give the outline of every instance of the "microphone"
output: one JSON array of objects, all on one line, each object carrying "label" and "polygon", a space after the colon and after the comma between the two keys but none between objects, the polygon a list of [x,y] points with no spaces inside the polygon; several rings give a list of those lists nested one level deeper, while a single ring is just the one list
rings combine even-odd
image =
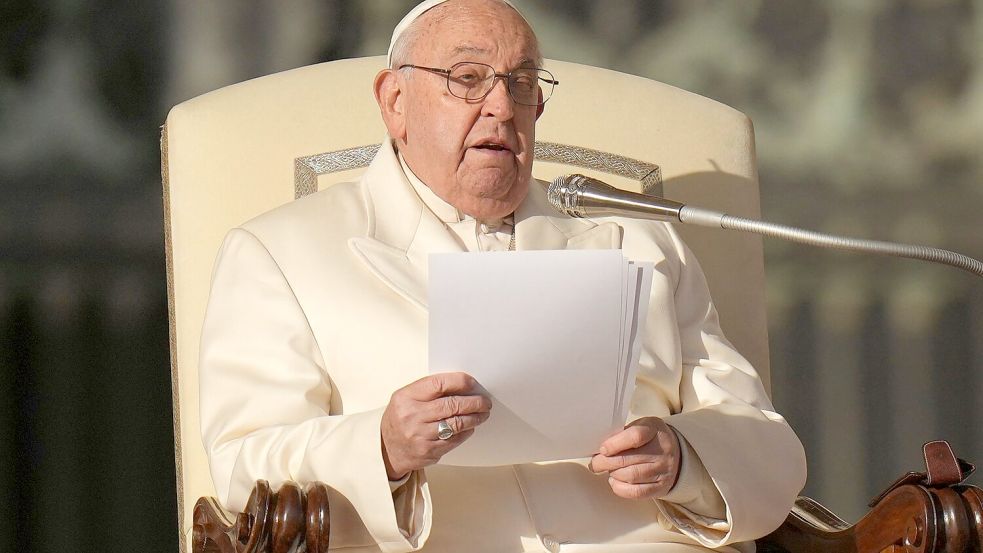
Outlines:
[{"label": "microphone", "polygon": [[550,204],[559,211],[573,217],[583,218],[587,217],[620,216],[672,222],[680,222],[722,229],[722,220],[728,215],[710,210],[689,206],[664,198],[622,190],[596,179],[578,174],[557,177],[549,187],[547,193]]},{"label": "microphone", "polygon": [[579,218],[588,217],[627,215],[632,217],[666,221],[678,221],[683,204],[657,197],[622,190],[601,181],[578,174],[557,177],[549,187],[547,194],[549,201],[554,208],[568,215]]},{"label": "microphone", "polygon": [[687,205],[663,198],[621,190],[601,181],[579,174],[559,176],[550,185],[547,192],[548,202],[561,213],[577,218],[612,216],[618,216],[670,222],[679,222],[720,229],[744,231],[820,247],[917,259],[949,265],[983,277],[983,262],[956,252],[931,247],[843,237],[747,218]]}]

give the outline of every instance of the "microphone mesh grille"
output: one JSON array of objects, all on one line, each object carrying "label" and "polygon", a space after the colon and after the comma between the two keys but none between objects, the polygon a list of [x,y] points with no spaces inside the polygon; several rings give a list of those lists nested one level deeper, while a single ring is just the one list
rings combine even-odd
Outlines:
[{"label": "microphone mesh grille", "polygon": [[565,177],[559,176],[553,180],[548,189],[547,194],[547,198],[551,206],[562,213],[568,214],[564,208],[563,197],[563,186]]}]

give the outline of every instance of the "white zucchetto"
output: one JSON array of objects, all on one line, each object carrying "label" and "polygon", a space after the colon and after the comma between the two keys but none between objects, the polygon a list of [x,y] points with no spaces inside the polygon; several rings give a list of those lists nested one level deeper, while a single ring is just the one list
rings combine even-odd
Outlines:
[{"label": "white zucchetto", "polygon": [[[449,0],[425,0],[412,9],[397,25],[394,30],[392,36],[387,55],[387,64],[391,67],[393,50],[396,43],[399,38],[411,25],[415,21],[425,13],[431,9]],[[509,6],[524,19],[522,15],[510,0],[496,0]]]}]

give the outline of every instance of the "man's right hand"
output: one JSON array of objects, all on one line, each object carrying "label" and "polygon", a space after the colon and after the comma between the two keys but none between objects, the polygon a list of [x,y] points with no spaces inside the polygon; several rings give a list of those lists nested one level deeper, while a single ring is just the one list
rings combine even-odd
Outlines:
[{"label": "man's right hand", "polygon": [[[475,427],[488,419],[492,405],[491,400],[480,393],[480,388],[476,380],[465,372],[437,374],[422,378],[394,392],[383,415],[381,424],[382,450],[389,480],[399,480],[412,471],[434,464],[444,455],[472,435]],[[444,419],[454,432],[453,436],[445,441],[437,438],[438,423]]]}]

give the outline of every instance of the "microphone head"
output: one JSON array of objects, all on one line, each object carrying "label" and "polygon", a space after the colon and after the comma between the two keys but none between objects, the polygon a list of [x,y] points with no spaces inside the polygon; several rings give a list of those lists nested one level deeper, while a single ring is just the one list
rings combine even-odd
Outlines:
[{"label": "microphone head", "polygon": [[556,210],[569,216],[581,218],[587,216],[580,204],[580,194],[584,186],[587,184],[588,178],[583,175],[577,174],[560,176],[553,180],[548,189],[547,196],[549,202]]},{"label": "microphone head", "polygon": [[635,218],[675,222],[681,220],[680,215],[683,204],[662,198],[621,190],[599,180],[579,174],[559,176],[548,186],[547,195],[549,203],[560,212],[569,216],[579,218],[613,216],[625,216]]}]

